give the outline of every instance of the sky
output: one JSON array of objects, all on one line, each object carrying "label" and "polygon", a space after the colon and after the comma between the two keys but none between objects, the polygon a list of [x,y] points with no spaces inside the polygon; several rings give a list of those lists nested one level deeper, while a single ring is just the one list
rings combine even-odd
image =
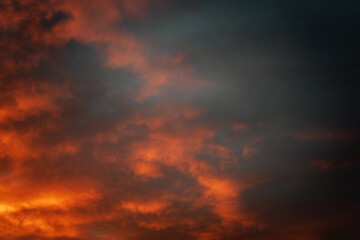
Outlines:
[{"label": "sky", "polygon": [[0,240],[356,240],[360,239],[360,110],[360,66],[360,1],[282,0],[42,0],[1,0],[0,5]]}]

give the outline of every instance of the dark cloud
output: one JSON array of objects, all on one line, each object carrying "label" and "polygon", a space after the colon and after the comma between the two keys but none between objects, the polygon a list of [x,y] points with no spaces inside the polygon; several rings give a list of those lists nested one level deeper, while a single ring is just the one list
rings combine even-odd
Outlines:
[{"label": "dark cloud", "polygon": [[20,239],[66,240],[157,239],[221,240],[240,239],[258,240],[267,239],[357,239],[360,234],[356,227],[359,223],[359,132],[358,93],[358,43],[359,4],[355,1],[271,1],[114,1],[26,1],[9,1],[0,4],[0,112],[0,238],[15,240]]}]

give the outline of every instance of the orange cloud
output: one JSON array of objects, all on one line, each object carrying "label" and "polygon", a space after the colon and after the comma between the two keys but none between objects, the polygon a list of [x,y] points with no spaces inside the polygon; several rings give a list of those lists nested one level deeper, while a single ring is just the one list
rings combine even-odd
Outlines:
[{"label": "orange cloud", "polygon": [[299,140],[306,141],[304,140],[313,141],[323,141],[336,140],[344,142],[348,142],[354,140],[357,136],[351,130],[343,129],[302,129],[304,130],[299,130],[294,132],[294,137]]},{"label": "orange cloud", "polygon": [[143,202],[145,203],[137,202],[133,202],[129,201],[131,202],[123,202],[121,205],[122,208],[128,211],[133,212],[138,212],[144,214],[152,213],[156,213],[160,214],[162,210],[166,207],[166,203],[164,202],[157,201],[153,202]]},{"label": "orange cloud", "polygon": [[[53,0],[46,2],[33,0],[25,1],[15,1],[5,0],[0,11],[0,27],[5,33],[0,43],[9,47],[0,49],[5,59],[0,65],[0,100],[0,201],[0,239],[21,239],[30,236],[37,238],[65,238],[96,239],[98,235],[106,239],[116,239],[120,236],[138,236],[151,230],[156,231],[182,226],[184,232],[199,239],[220,239],[222,234],[230,234],[239,227],[257,226],[252,217],[243,212],[241,204],[241,193],[251,185],[226,174],[227,168],[237,165],[237,158],[230,148],[216,140],[217,127],[203,121],[206,109],[190,104],[185,91],[206,83],[188,64],[184,54],[164,58],[150,54],[148,45],[118,25],[127,18],[144,19],[152,1],[138,0],[107,1]],[[87,104],[97,96],[81,96],[81,84],[57,65],[51,54],[54,49],[63,50],[71,40],[96,48],[106,59],[105,65],[109,68],[126,68],[145,81],[129,100],[134,106],[127,116],[118,116],[118,109],[107,116],[101,116]],[[183,91],[184,97],[177,102],[161,90],[164,86]],[[41,65],[45,61],[56,73],[42,72]],[[238,122],[233,127],[234,131],[245,130],[246,126]],[[247,157],[254,149],[246,145],[242,157]],[[147,103],[148,97],[159,96],[160,101]],[[119,232],[122,226],[130,229]],[[108,226],[105,230],[100,226]]]}]

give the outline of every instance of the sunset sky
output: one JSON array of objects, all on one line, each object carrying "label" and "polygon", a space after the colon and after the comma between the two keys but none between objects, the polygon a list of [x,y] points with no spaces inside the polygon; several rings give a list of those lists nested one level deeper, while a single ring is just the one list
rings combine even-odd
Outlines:
[{"label": "sunset sky", "polygon": [[0,240],[360,240],[360,235],[360,7],[360,1],[282,0],[0,0]]}]

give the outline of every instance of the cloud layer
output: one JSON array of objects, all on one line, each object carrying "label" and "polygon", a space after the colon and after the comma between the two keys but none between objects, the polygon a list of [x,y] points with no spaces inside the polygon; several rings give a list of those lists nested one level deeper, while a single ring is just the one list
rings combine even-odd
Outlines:
[{"label": "cloud layer", "polygon": [[[358,102],[356,91],[358,71],[354,54],[348,50],[358,52],[353,27],[359,20],[351,3],[324,7],[308,1],[289,3],[281,1],[274,5],[261,1],[256,4],[249,1],[197,1],[124,0],[86,1],[79,0],[23,1],[4,0],[0,7],[0,238],[12,240],[24,239],[95,240],[196,239],[200,240],[263,239],[358,239],[359,188],[359,114],[355,107]],[[342,37],[337,37],[334,32],[342,30]]]}]

